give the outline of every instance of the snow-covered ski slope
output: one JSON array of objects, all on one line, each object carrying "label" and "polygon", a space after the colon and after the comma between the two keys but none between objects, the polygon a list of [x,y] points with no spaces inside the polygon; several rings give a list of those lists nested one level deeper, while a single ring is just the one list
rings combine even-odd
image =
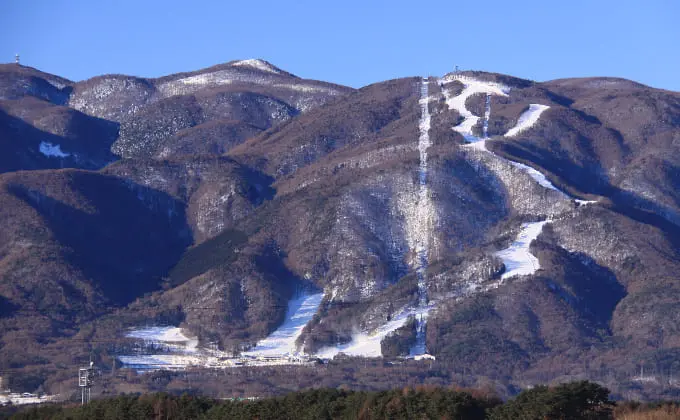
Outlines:
[{"label": "snow-covered ski slope", "polygon": [[352,340],[350,342],[331,347],[327,347],[323,348],[316,353],[317,357],[330,359],[340,353],[353,356],[372,357],[382,357],[381,343],[383,339],[393,332],[405,325],[409,317],[427,319],[429,312],[433,307],[429,305],[421,308],[410,308],[403,311],[375,330],[371,332],[358,332],[352,336]]},{"label": "snow-covered ski slope", "polygon": [[544,174],[533,168],[527,165],[509,160],[507,160],[509,163],[525,172],[540,185],[545,188],[553,190],[565,194],[557,188],[546,178]]},{"label": "snow-covered ski slope", "polygon": [[516,125],[508,131],[505,135],[507,137],[511,137],[515,136],[519,134],[523,131],[530,128],[536,124],[540,117],[543,112],[550,108],[550,107],[546,105],[536,104],[530,104],[529,109],[521,114]]},{"label": "snow-covered ski slope", "polygon": [[[441,83],[444,84],[442,91],[449,109],[455,110],[464,117],[464,121],[452,128],[456,131],[461,133],[469,144],[465,147],[475,150],[487,151],[486,140],[489,119],[491,114],[490,95],[497,95],[506,96],[511,89],[506,86],[495,83],[482,81],[465,76],[452,75],[441,79]],[[530,104],[529,109],[521,114],[516,125],[506,132],[505,136],[514,136],[534,126],[538,121],[541,115],[550,106],[538,104]],[[478,122],[480,117],[474,116],[471,111],[467,109],[466,102],[468,98],[477,93],[486,93],[483,138],[478,137],[473,134],[472,129]],[[560,192],[541,172],[524,164],[504,159],[518,168],[524,171],[543,187]],[[454,80],[458,80],[465,86],[462,92],[456,96],[451,96],[445,84]]]},{"label": "snow-covered ski slope", "polygon": [[193,366],[212,368],[236,367],[245,364],[252,365],[277,365],[289,363],[300,363],[293,356],[296,352],[295,342],[300,335],[304,327],[316,313],[323,298],[323,293],[302,295],[290,301],[285,319],[282,325],[266,338],[260,341],[254,348],[238,357],[227,353],[198,347],[198,340],[187,337],[178,327],[154,327],[132,330],[125,336],[142,340],[145,346],[144,351],[153,354],[122,355],[117,358],[125,365],[143,371],[161,369],[178,370]]},{"label": "snow-covered ski slope", "polygon": [[[452,75],[441,80],[443,87],[442,91],[449,108],[455,110],[464,117],[464,121],[452,129],[462,134],[468,143],[467,148],[490,153],[486,146],[488,123],[491,114],[490,95],[496,95],[507,96],[510,90],[508,87],[494,83],[477,80],[466,76]],[[506,268],[501,280],[520,275],[529,275],[535,273],[540,267],[538,259],[529,252],[530,243],[539,236],[544,226],[550,220],[544,220],[537,222],[524,224],[515,240],[508,248],[495,253],[497,257],[501,258]],[[529,109],[520,115],[517,124],[507,132],[505,136],[513,136],[534,126],[538,121],[542,113],[550,107],[545,105],[535,104],[530,104]],[[486,93],[483,138],[479,138],[472,133],[472,128],[478,123],[479,117],[474,116],[466,106],[467,98],[477,93]],[[557,188],[541,172],[524,164],[506,159],[494,154],[499,159],[506,161],[525,172],[541,186],[565,194]],[[451,96],[444,84],[458,79],[464,86],[463,92],[456,96]]]},{"label": "snow-covered ski slope", "polygon": [[543,227],[550,220],[523,224],[517,237],[513,243],[507,248],[494,254],[498,257],[501,258],[505,267],[505,271],[500,278],[505,279],[515,276],[522,275],[529,275],[535,273],[540,267],[538,259],[530,253],[529,248],[532,241],[537,238],[542,231]]},{"label": "snow-covered ski slope", "polygon": [[198,342],[197,339],[192,339],[186,336],[179,327],[165,326],[162,327],[156,326],[140,329],[132,330],[126,334],[126,337],[140,339],[152,343],[166,343],[184,347],[188,350],[194,350],[197,346]]},{"label": "snow-covered ski slope", "polygon": [[295,342],[301,334],[303,329],[312,318],[317,311],[323,298],[323,293],[316,293],[318,294],[303,295],[294,299],[289,302],[287,313],[283,324],[269,336],[257,343],[255,347],[248,351],[242,354],[246,356],[279,356],[297,353]]},{"label": "snow-covered ski slope", "polygon": [[126,366],[142,370],[163,369],[178,369],[190,366],[197,366],[202,365],[202,359],[198,345],[198,340],[187,337],[179,328],[171,326],[155,326],[128,331],[125,337],[141,340],[145,346],[145,351],[158,354],[121,355],[117,358]]},{"label": "snow-covered ski slope", "polygon": [[510,89],[506,86],[497,83],[481,81],[470,77],[457,75],[452,75],[441,79],[441,83],[445,84],[456,80],[460,82],[464,85],[463,91],[458,95],[452,96],[446,88],[442,89],[448,108],[456,111],[465,119],[452,129],[461,133],[468,142],[476,142],[481,139],[473,134],[473,128],[478,122],[480,118],[467,109],[466,102],[472,95],[479,94],[506,96]]}]

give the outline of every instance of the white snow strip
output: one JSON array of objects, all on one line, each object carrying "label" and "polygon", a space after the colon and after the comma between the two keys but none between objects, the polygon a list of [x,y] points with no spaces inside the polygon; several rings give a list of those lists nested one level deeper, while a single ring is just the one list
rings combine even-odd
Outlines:
[{"label": "white snow strip", "polygon": [[288,354],[293,354],[297,352],[295,343],[305,326],[312,318],[316,313],[323,298],[323,293],[308,295],[304,295],[290,301],[284,323],[276,330],[266,338],[262,340],[252,349],[241,354],[245,356],[280,356]]},{"label": "white snow strip", "polygon": [[554,190],[563,194],[565,193],[557,188],[546,178],[544,174],[533,168],[527,165],[509,160],[508,161],[509,163],[525,172],[539,184],[545,188]]},{"label": "white snow strip", "polygon": [[251,67],[262,71],[276,74],[280,74],[280,71],[276,68],[268,63],[262,60],[258,59],[247,59],[245,60],[241,60],[236,62],[231,65],[236,66],[242,66]]},{"label": "white snow strip", "polygon": [[587,200],[575,199],[575,201],[579,206],[583,206],[591,204],[594,204],[598,202],[597,200]]},{"label": "white snow strip", "polygon": [[540,267],[538,259],[528,251],[532,241],[538,237],[542,230],[544,225],[550,221],[548,219],[543,221],[523,224],[521,229],[515,241],[507,248],[495,253],[497,257],[501,258],[505,266],[505,271],[500,278],[503,280],[514,276],[523,275],[529,275],[535,273]]},{"label": "white snow strip", "polygon": [[410,316],[420,317],[426,319],[432,306],[428,307],[404,311],[373,332],[360,332],[354,335],[349,343],[343,344],[333,347],[328,347],[320,349],[315,355],[321,358],[330,359],[340,353],[353,356],[372,357],[382,357],[381,345],[381,341],[391,333],[404,326]]},{"label": "white snow strip", "polygon": [[190,338],[183,334],[180,328],[170,326],[156,327],[132,330],[126,334],[126,337],[144,340],[145,342],[152,343],[173,344],[180,347],[184,347],[185,351],[194,352],[198,345],[198,340]]},{"label": "white snow strip", "polygon": [[[426,278],[430,247],[430,237],[432,233],[433,219],[435,213],[428,186],[428,178],[427,151],[431,144],[429,133],[431,126],[431,116],[429,110],[428,78],[424,78],[421,83],[421,96],[419,103],[421,110],[421,116],[419,124],[420,133],[418,143],[420,161],[419,166],[419,187],[415,218],[407,217],[407,237],[410,247],[414,251],[417,258],[412,264],[416,271],[418,290],[418,305],[420,309],[427,306],[427,293]],[[426,323],[426,317],[418,316],[416,320],[416,342],[411,351],[412,356],[426,353],[425,335]]]},{"label": "white snow strip", "polygon": [[530,104],[529,109],[521,114],[516,125],[507,132],[504,136],[511,137],[515,136],[523,131],[532,127],[539,119],[542,113],[551,107],[539,104]]},{"label": "white snow strip", "polygon": [[506,96],[509,91],[508,87],[496,83],[481,81],[473,78],[458,76],[443,78],[440,82],[445,83],[455,80],[460,81],[464,86],[463,92],[456,96],[451,96],[446,87],[441,88],[445,97],[447,106],[451,109],[455,110],[465,119],[452,129],[461,133],[469,143],[480,141],[480,138],[474,135],[472,131],[473,127],[478,123],[480,117],[476,116],[469,111],[465,105],[468,98],[473,95],[480,94]]},{"label": "white snow strip", "polygon": [[127,367],[137,369],[146,370],[165,369],[172,370],[183,369],[187,367],[205,365],[203,358],[197,356],[170,354],[158,354],[156,355],[118,356],[118,359]]},{"label": "white snow strip", "polygon": [[42,141],[39,146],[39,151],[44,155],[50,157],[54,157],[65,158],[71,155],[62,151],[59,144],[54,144],[47,142]]}]

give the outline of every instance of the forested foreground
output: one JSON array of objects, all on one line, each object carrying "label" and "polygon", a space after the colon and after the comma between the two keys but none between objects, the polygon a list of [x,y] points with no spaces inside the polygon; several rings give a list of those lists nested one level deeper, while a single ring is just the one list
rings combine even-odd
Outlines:
[{"label": "forested foreground", "polygon": [[629,420],[660,419],[680,419],[680,406],[675,403],[652,404],[616,403],[609,399],[609,390],[594,383],[583,381],[551,387],[540,386],[520,393],[516,398],[504,403],[496,397],[480,391],[425,387],[376,392],[363,392],[329,389],[312,390],[293,393],[280,397],[256,400],[218,400],[188,395],[176,396],[167,394],[125,395],[113,398],[96,400],[83,407],[76,405],[53,405],[21,409],[11,412],[5,407],[4,416],[14,419],[240,419],[450,419],[480,420],[551,419],[624,419]]}]

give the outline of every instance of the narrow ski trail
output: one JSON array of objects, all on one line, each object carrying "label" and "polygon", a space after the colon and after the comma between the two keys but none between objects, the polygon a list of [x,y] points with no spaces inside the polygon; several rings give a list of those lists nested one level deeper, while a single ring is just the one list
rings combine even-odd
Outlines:
[{"label": "narrow ski trail", "polygon": [[421,96],[419,101],[421,112],[419,127],[419,137],[418,148],[420,156],[419,175],[419,186],[417,210],[417,228],[420,232],[412,246],[415,250],[417,257],[415,265],[418,287],[418,306],[419,312],[416,316],[416,341],[410,352],[410,356],[419,356],[426,353],[425,337],[427,320],[427,314],[421,311],[427,307],[428,301],[426,280],[430,247],[430,236],[432,232],[432,217],[434,210],[428,185],[427,151],[431,144],[429,133],[431,125],[431,116],[429,110],[429,94],[428,90],[429,78],[423,78],[421,85]]}]

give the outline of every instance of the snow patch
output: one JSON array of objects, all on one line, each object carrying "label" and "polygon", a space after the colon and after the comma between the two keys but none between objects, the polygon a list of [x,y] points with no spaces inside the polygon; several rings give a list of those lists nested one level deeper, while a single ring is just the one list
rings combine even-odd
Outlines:
[{"label": "snow patch", "polygon": [[66,153],[62,151],[59,144],[53,144],[48,142],[42,141],[39,146],[39,151],[44,155],[48,157],[55,157],[64,158],[70,156],[70,153]]},{"label": "snow patch", "polygon": [[530,104],[529,109],[521,114],[516,125],[507,132],[505,136],[509,137],[513,137],[530,128],[536,124],[540,117],[543,112],[550,108],[549,106],[538,104]]},{"label": "snow patch", "polygon": [[220,78],[221,74],[216,73],[206,73],[179,79],[178,78],[177,82],[187,85],[206,85],[210,84],[223,85],[232,84],[233,80],[221,77]]},{"label": "snow patch", "polygon": [[281,74],[280,70],[268,63],[263,60],[257,59],[247,59],[245,60],[241,60],[231,64],[234,66],[240,66],[251,67],[261,71],[277,74]]},{"label": "snow patch", "polygon": [[514,276],[525,275],[529,275],[535,273],[540,267],[538,259],[529,252],[531,242],[539,236],[545,224],[550,222],[548,219],[543,221],[523,224],[519,233],[515,241],[507,248],[495,253],[497,257],[501,258],[505,267],[505,271],[500,278],[503,280]]},{"label": "snow patch", "polygon": [[323,293],[308,295],[303,295],[289,302],[286,318],[281,326],[266,338],[257,343],[253,349],[242,353],[243,356],[279,356],[296,353],[297,351],[295,342],[301,334],[303,329],[316,313],[320,305],[324,295]]}]

